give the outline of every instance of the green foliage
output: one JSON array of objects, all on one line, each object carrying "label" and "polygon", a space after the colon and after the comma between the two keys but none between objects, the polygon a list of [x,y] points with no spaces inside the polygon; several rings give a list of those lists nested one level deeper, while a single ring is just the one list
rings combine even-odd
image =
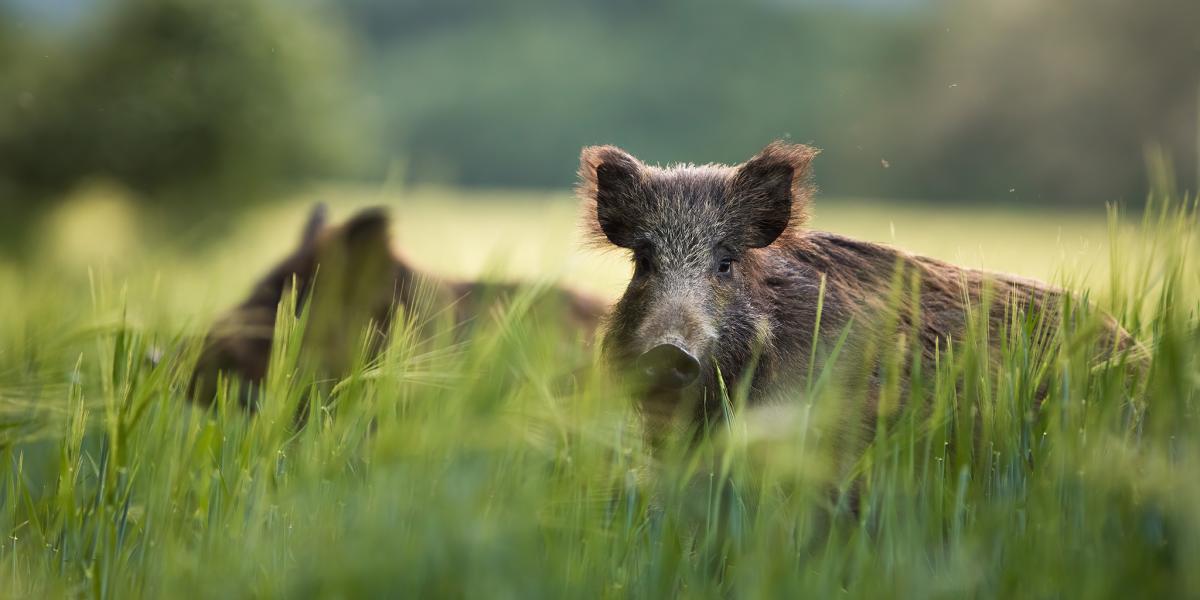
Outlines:
[{"label": "green foliage", "polygon": [[[563,186],[572,183],[581,146],[613,142],[651,161],[737,162],[754,153],[773,138],[788,137],[825,148],[819,171],[822,182],[836,182],[839,191],[880,171],[880,155],[858,147],[873,133],[845,127],[890,94],[888,90],[909,71],[902,63],[887,73],[878,73],[876,49],[903,50],[915,22],[857,12],[788,9],[756,3],[690,3],[667,1],[644,6],[631,4],[537,5],[536,9],[484,10],[479,17],[435,18],[424,30],[385,39],[377,49],[377,74],[369,84],[381,97],[397,99],[384,112],[388,146],[410,162],[407,174],[417,181],[446,181],[472,185]],[[873,40],[867,47],[846,40]],[[410,28],[396,15],[396,27]]]},{"label": "green foliage", "polygon": [[897,182],[903,187],[940,196],[959,194],[970,189],[995,197],[1007,194],[1040,202],[1140,201],[1146,188],[1145,148],[1158,146],[1179,163],[1182,186],[1193,190],[1200,182],[1196,160],[1200,147],[1197,125],[1200,114],[1200,71],[1195,68],[1200,46],[1195,24],[1200,22],[1200,4],[1158,0],[1133,3],[1071,0],[1050,3],[993,1],[971,3],[935,2],[943,35],[929,36],[927,63],[914,97],[903,100],[913,107],[899,131],[912,160],[928,166],[909,174],[919,179]]},{"label": "green foliage", "polygon": [[[521,296],[479,321],[465,342],[424,345],[417,334],[433,308],[416,306],[379,360],[361,360],[335,385],[306,372],[298,355],[305,324],[284,301],[271,373],[258,415],[248,418],[226,397],[206,413],[181,397],[196,348],[155,298],[95,275],[88,298],[73,283],[11,269],[0,277],[0,422],[0,591],[9,596],[180,597],[278,596],[695,597],[1179,597],[1200,586],[1189,560],[1200,548],[1199,427],[1195,405],[1200,395],[1200,278],[1196,278],[1196,205],[1154,204],[1132,238],[1113,236],[1111,289],[1098,297],[1146,347],[1103,365],[1091,361],[1095,314],[1081,307],[1042,345],[1036,320],[1013,320],[993,358],[979,329],[941,356],[935,369],[912,372],[913,404],[882,402],[871,434],[841,426],[861,416],[859,399],[842,395],[820,372],[790,406],[744,409],[734,381],[729,386],[738,417],[696,448],[649,453],[623,390],[600,373],[571,372],[581,348],[566,346]],[[901,397],[895,373],[917,367],[891,359],[888,338],[877,347],[886,400]],[[155,366],[144,359],[153,348],[169,350]]]},{"label": "green foliage", "polygon": [[80,25],[53,33],[0,24],[0,211],[17,218],[90,176],[111,177],[157,201],[240,203],[268,198],[271,185],[324,176],[396,177],[413,181],[518,188],[568,186],[581,145],[616,142],[650,161],[738,161],[777,137],[814,144],[824,150],[815,172],[821,188],[839,195],[969,202],[1088,205],[1142,200],[1144,148],[1157,146],[1177,161],[1181,190],[1196,185],[1199,4],[1174,0],[1025,2],[998,0],[965,3],[934,0],[698,2],[691,0],[557,2],[553,0],[359,0],[295,3],[267,0],[118,0],[90,13],[77,7]]},{"label": "green foliage", "polygon": [[76,32],[28,41],[0,85],[0,209],[10,213],[37,207],[37,200],[51,198],[90,177],[112,178],[156,200],[177,199],[209,205],[240,202],[291,178],[343,172],[363,155],[354,148],[354,107],[346,101],[345,48],[315,14],[263,0],[120,0]]},{"label": "green foliage", "polygon": [[829,2],[579,2],[458,0],[440,3],[357,0],[345,7],[354,28],[371,41],[372,77],[364,85],[387,103],[381,109],[386,150],[408,161],[411,179],[476,185],[539,186],[570,184],[579,146],[614,142],[651,161],[725,162],[742,160],[774,138],[789,137],[824,149],[815,174],[822,188],[837,195],[1092,205],[1114,200],[1140,203],[1145,186],[1142,156],[1146,144],[1159,144],[1177,159],[1184,188],[1194,188],[1196,137],[1200,4],[1163,0],[1136,3],[1069,0],[1062,2],[882,2],[872,8]]}]

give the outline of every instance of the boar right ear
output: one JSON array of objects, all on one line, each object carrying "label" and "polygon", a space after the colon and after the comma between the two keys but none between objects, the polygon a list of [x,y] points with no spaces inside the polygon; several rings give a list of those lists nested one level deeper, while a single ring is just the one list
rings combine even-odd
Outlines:
[{"label": "boar right ear", "polygon": [[614,146],[589,146],[582,150],[580,162],[578,194],[587,207],[589,228],[595,233],[597,238],[603,237],[616,246],[630,248],[635,244],[631,228],[636,205],[639,201],[639,192],[644,170],[642,163],[626,152]]},{"label": "boar right ear", "polygon": [[390,239],[389,230],[390,222],[386,210],[381,207],[375,207],[363,210],[351,217],[342,228],[342,238],[351,258],[358,260],[364,260],[390,256]]},{"label": "boar right ear", "polygon": [[812,147],[775,141],[751,159],[738,167],[732,181],[733,211],[744,247],[758,248],[770,245],[786,230],[802,228],[807,216],[807,207],[812,191],[810,184],[810,163],[819,151]]}]

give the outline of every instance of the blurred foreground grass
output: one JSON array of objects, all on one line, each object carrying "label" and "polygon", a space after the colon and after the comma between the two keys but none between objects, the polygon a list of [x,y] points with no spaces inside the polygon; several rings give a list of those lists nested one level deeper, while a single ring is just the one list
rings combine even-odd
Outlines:
[{"label": "blurred foreground grass", "polygon": [[[9,596],[182,597],[664,597],[1187,597],[1200,588],[1193,560],[1200,548],[1200,426],[1195,404],[1200,385],[1195,211],[1161,199],[1146,219],[1038,212],[1024,214],[819,199],[814,227],[885,241],[959,262],[1066,281],[1118,317],[1152,353],[1147,369],[1090,365],[1085,325],[1056,332],[1053,352],[1036,353],[1019,323],[1007,334],[996,371],[974,338],[917,381],[916,397],[929,397],[880,426],[861,457],[842,454],[835,423],[860,404],[814,384],[792,406],[748,411],[691,454],[649,454],[627,397],[616,383],[574,367],[560,340],[528,319],[521,296],[491,316],[465,343],[432,349],[417,344],[404,323],[384,354],[331,387],[303,369],[296,353],[304,322],[285,317],[260,415],[248,419],[227,402],[206,413],[185,403],[182,392],[196,348],[186,340],[291,246],[310,202],[328,200],[338,217],[365,203],[393,206],[397,245],[419,265],[442,274],[551,278],[615,296],[627,275],[622,257],[576,249],[576,208],[559,195],[476,194],[421,189],[396,196],[350,190],[323,190],[245,216],[218,237],[163,232],[124,207],[119,192],[97,188],[51,219],[44,249],[28,263],[0,267],[0,576],[0,594]],[[860,511],[849,511],[843,492],[858,490]],[[166,358],[152,367],[145,354],[166,348]],[[308,418],[299,424],[291,416],[306,403]]]}]

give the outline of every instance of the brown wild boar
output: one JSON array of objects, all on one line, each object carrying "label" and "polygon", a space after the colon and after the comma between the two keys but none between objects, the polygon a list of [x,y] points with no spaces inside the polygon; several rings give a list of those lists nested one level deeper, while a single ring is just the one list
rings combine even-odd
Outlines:
[{"label": "brown wild boar", "polygon": [[[452,311],[454,321],[463,327],[516,290],[513,284],[448,281],[420,273],[393,252],[390,242],[388,216],[379,208],[363,210],[338,226],[327,226],[325,206],[319,204],[311,213],[297,248],[256,283],[247,299],[220,317],[207,334],[189,386],[189,396],[203,404],[211,403],[217,391],[218,374],[235,377],[246,385],[239,390],[242,403],[249,403],[252,389],[267,375],[278,305],[295,288],[300,310],[309,305],[309,319],[304,340],[305,353],[314,359],[316,367],[326,375],[346,374],[364,330],[370,330],[369,348],[381,349],[397,306],[411,310],[415,304],[434,312]],[[569,290],[551,287],[540,295],[534,310],[560,321],[564,331],[575,331],[587,343],[607,307],[601,301]]]},{"label": "brown wild boar", "polygon": [[[642,410],[658,422],[679,415],[694,424],[710,423],[721,415],[718,373],[730,390],[742,380],[749,385],[748,403],[761,403],[775,395],[793,395],[812,366],[814,338],[821,348],[829,349],[843,332],[848,332],[840,356],[853,360],[889,344],[914,346],[928,365],[937,351],[965,336],[971,311],[989,303],[984,318],[995,339],[1014,313],[1055,315],[1064,299],[1063,290],[1025,278],[964,268],[885,246],[805,228],[810,192],[810,164],[818,151],[808,146],[774,142],[744,164],[652,167],[613,146],[586,147],[582,152],[578,193],[585,206],[585,221],[598,241],[630,250],[634,264],[632,279],[607,321],[602,351],[615,368],[642,380]],[[890,333],[878,330],[888,312],[893,281],[917,281],[916,304],[891,313],[898,319]],[[851,396],[877,401],[879,366],[872,363],[843,382]],[[1108,327],[1115,338],[1126,338],[1110,320]]]}]

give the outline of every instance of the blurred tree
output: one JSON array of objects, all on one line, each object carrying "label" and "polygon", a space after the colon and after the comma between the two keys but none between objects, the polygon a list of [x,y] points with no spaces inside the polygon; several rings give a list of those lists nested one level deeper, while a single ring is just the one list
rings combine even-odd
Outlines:
[{"label": "blurred tree", "polygon": [[1198,91],[1200,84],[1200,2],[1099,0],[988,0],[966,3],[943,0],[939,5],[940,24],[928,37],[924,74],[900,102],[909,108],[906,120],[875,124],[899,133],[894,147],[907,160],[895,162],[899,176],[894,189],[931,198],[1016,199],[1042,203],[1097,203],[1142,200],[1147,191],[1146,146],[1161,146],[1179,166],[1184,188],[1196,186]]},{"label": "blurred tree", "polygon": [[[830,195],[867,195],[967,201],[1090,203],[1140,199],[1145,190],[1143,148],[1157,142],[1175,158],[1184,187],[1192,187],[1196,151],[1197,85],[1200,81],[1200,3],[1174,0],[1060,0],[984,0],[968,3],[945,0],[761,0],[739,3],[710,0],[345,0],[329,7],[339,18],[280,0],[115,0],[111,13],[73,44],[52,43],[0,29],[0,207],[31,206],[28,199],[51,196],[90,174],[108,175],[152,196],[236,201],[294,177],[383,172],[370,149],[404,160],[411,179],[464,185],[534,187],[570,185],[580,145],[615,142],[652,161],[733,161],[782,136],[823,147],[817,180]],[[357,73],[344,67],[345,43],[361,41],[367,68]],[[365,111],[378,113],[369,137],[357,117]]]},{"label": "blurred tree", "polygon": [[[848,144],[845,124],[878,103],[896,77],[877,73],[878,51],[887,51],[911,34],[912,18],[822,7],[705,1],[599,2],[554,3],[537,0],[521,0],[540,5],[476,20],[463,11],[436,16],[439,25],[418,32],[398,24],[394,30],[376,22],[381,59],[368,85],[388,101],[385,126],[388,148],[408,159],[412,178],[470,185],[567,186],[573,181],[579,149],[585,144],[616,143],[651,161],[734,161],[748,155],[775,138],[788,137],[826,147],[820,175],[823,181],[859,181],[863,164],[878,171],[879,156],[863,157],[855,144]],[[386,5],[386,14],[406,5],[357,0],[367,6]]]},{"label": "blurred tree", "polygon": [[1200,3],[1169,0],[1061,0],[988,0],[966,3],[940,0],[840,3],[805,0],[764,0],[736,3],[696,0],[619,1],[351,0],[343,6],[377,52],[374,75],[364,84],[386,101],[386,149],[409,160],[412,177],[469,185],[540,186],[570,184],[579,145],[616,142],[651,160],[737,160],[776,136],[814,143],[825,150],[817,166],[817,180],[830,194],[892,196],[961,201],[1092,203],[1141,199],[1145,189],[1143,147],[1160,142],[1174,157],[1187,184],[1195,161]]},{"label": "blurred tree", "polygon": [[18,52],[30,62],[0,78],[0,206],[8,213],[32,212],[82,179],[94,176],[113,178],[154,199],[201,200],[206,204],[247,200],[290,178],[345,173],[349,166],[362,162],[360,149],[371,146],[358,139],[352,116],[358,111],[348,102],[345,53],[339,34],[306,11],[273,0],[121,0],[73,42],[44,43],[49,52]]}]

